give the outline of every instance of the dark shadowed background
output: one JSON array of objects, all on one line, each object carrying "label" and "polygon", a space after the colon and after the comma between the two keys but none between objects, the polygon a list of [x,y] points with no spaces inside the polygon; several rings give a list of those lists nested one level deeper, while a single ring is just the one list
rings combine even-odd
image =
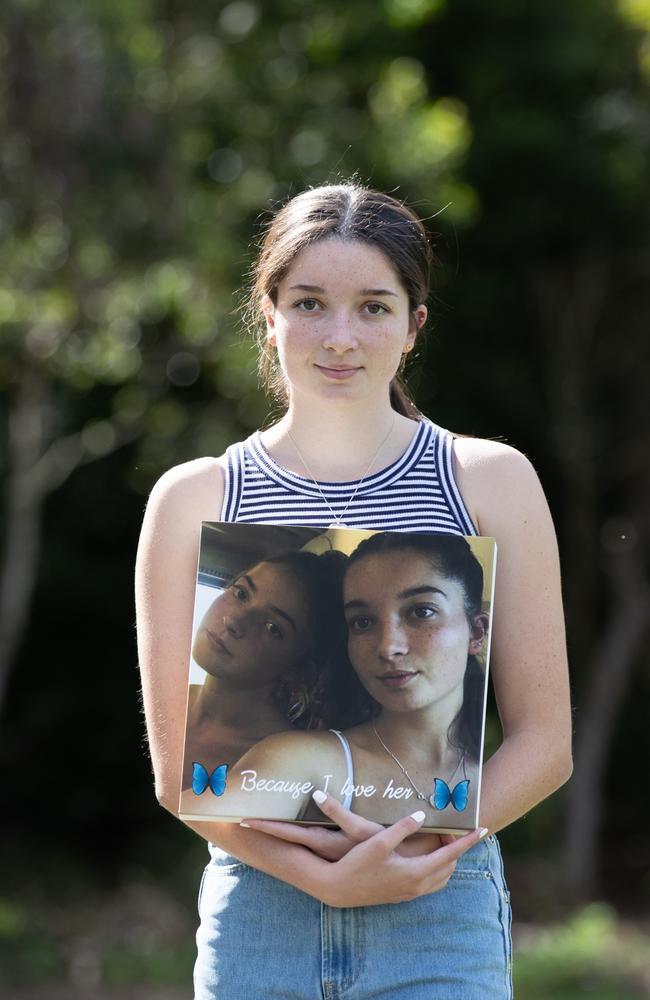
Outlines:
[{"label": "dark shadowed background", "polygon": [[[278,0],[272,4],[242,0],[5,0],[0,15],[0,445],[3,523],[0,604],[0,757],[3,815],[0,869],[0,995],[10,997],[189,997],[195,893],[205,846],[155,804],[139,705],[132,583],[138,529],[148,492],[166,467],[199,455],[216,454],[263,422],[270,409],[257,388],[254,349],[237,312],[255,237],[269,209],[306,186],[353,176],[403,197],[427,220],[438,259],[427,337],[416,354],[413,382],[423,412],[459,432],[504,439],[529,455],[546,486],[561,545],[575,707],[575,773],[563,791],[502,834],[517,920],[518,984],[526,997],[625,999],[650,995],[641,936],[650,924],[649,739],[650,327],[650,5],[647,0],[453,0]],[[492,740],[499,726],[491,708]]]}]

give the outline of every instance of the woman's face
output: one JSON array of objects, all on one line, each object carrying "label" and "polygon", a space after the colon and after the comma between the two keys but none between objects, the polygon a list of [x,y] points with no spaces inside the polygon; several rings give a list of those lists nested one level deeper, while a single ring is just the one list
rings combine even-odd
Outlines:
[{"label": "woman's face", "polygon": [[417,329],[426,319],[426,306],[418,306],[415,318],[410,315],[408,296],[391,264],[379,250],[358,242],[329,238],[307,247],[297,256],[287,274],[278,286],[276,305],[267,297],[263,304],[267,322],[267,336],[270,345],[275,348],[292,392],[321,398],[354,399],[364,398],[378,391],[385,392],[399,365],[401,356],[407,346],[413,344]]},{"label": "woman's face", "polygon": [[308,605],[295,578],[280,564],[262,562],[238,578],[214,600],[202,619],[193,644],[192,657],[210,675],[236,686],[250,687],[264,687],[288,669],[306,652],[309,621]]},{"label": "woman's face", "polygon": [[460,583],[443,575],[426,556],[406,550],[367,556],[352,564],[346,574],[344,584],[345,615],[348,628],[348,649],[350,661],[362,684],[373,698],[385,708],[397,711],[410,711],[448,703],[452,708],[461,699],[468,654],[481,652],[487,620],[480,614],[470,627],[464,606],[465,593]]}]

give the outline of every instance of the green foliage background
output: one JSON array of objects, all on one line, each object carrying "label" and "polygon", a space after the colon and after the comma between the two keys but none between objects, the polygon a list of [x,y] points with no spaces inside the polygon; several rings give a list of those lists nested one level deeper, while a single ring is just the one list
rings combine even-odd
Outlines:
[{"label": "green foliage background", "polygon": [[[525,5],[503,0],[360,0],[256,2],[203,0],[5,0],[0,17],[0,357],[2,482],[8,506],[15,473],[11,432],[22,391],[41,436],[25,482],[38,484],[46,455],[51,473],[35,522],[42,541],[27,630],[15,656],[2,726],[7,884],[56,882],[73,859],[98,884],[118,884],[132,868],[160,875],[197,845],[154,802],[139,710],[131,580],[139,524],[148,491],[164,468],[199,455],[217,453],[264,421],[269,408],[256,385],[254,348],[237,312],[256,234],[268,210],[305,186],[353,175],[405,198],[427,219],[439,257],[428,336],[414,383],[421,407],[438,422],[461,432],[504,438],[531,456],[548,491],[561,542],[578,731],[589,710],[618,617],[648,592],[648,257],[650,226],[650,4],[645,0],[535,0]],[[650,681],[641,625],[625,666],[625,682],[594,742],[603,760],[594,780],[603,809],[596,819],[596,870],[578,889],[635,912],[646,904],[649,875],[639,832],[648,822],[647,797],[638,793],[650,756],[646,716]],[[525,912],[557,913],[565,895],[567,871],[561,867],[574,784],[503,835]],[[48,876],[27,874],[47,843]]]}]

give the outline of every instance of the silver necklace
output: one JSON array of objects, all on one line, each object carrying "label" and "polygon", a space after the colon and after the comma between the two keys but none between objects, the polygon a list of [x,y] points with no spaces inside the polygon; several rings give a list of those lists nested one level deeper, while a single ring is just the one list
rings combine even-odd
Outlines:
[{"label": "silver necklace", "polygon": [[[380,736],[373,722],[372,726],[374,734],[381,745],[386,752],[398,766],[409,782],[416,793],[417,798],[422,801],[427,801],[432,807],[436,808],[435,791],[427,796],[420,790],[396,755],[389,749]],[[464,769],[465,753],[460,759],[446,786],[449,787],[462,764],[464,774]],[[442,779],[434,778],[434,789],[435,783]]]},{"label": "silver necklace", "polygon": [[318,482],[309,467],[290,431],[287,429],[287,434],[299,458],[326,506],[332,515],[333,521],[328,527],[331,528],[345,528],[349,526],[343,521],[346,514],[361,487],[368,475],[380,451],[391,435],[396,422],[396,414],[394,413],[391,425],[387,433],[380,443],[370,460],[362,477],[358,482],[352,494],[341,515],[337,516],[332,507],[323,493]]}]

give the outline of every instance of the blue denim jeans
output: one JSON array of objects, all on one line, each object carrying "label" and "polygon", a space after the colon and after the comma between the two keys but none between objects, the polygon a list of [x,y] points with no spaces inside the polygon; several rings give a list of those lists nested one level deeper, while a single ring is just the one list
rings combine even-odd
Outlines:
[{"label": "blue denim jeans", "polygon": [[510,903],[497,839],[490,836],[462,856],[447,886],[438,892],[398,904],[350,908],[333,908],[212,848],[212,859],[204,871],[199,898],[200,927],[197,933],[198,956],[194,972],[195,1000],[425,1000],[509,1000],[512,996],[511,973]]}]

